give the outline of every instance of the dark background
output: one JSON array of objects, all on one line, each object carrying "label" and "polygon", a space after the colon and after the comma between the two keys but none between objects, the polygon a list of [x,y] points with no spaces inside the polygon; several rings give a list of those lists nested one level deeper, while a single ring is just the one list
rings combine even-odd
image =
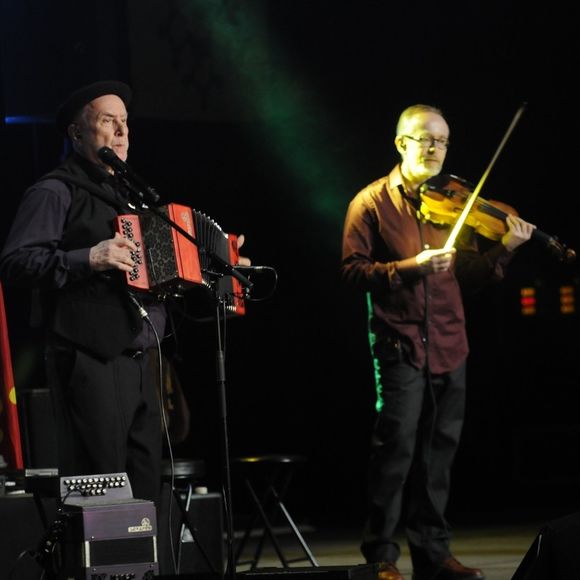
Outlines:
[{"label": "dark background", "polygon": [[[248,304],[248,314],[227,324],[227,401],[231,455],[277,452],[305,454],[309,461],[296,477],[293,509],[315,524],[361,524],[368,442],[373,420],[374,389],[367,344],[364,300],[341,289],[338,277],[342,223],[348,202],[359,189],[388,172],[397,160],[392,142],[399,113],[407,106],[419,102],[442,107],[452,131],[446,170],[477,183],[519,106],[527,101],[527,108],[484,187],[482,196],[512,204],[524,218],[573,247],[578,247],[576,176],[580,138],[575,84],[578,65],[577,14],[553,1],[536,8],[492,2],[448,3],[306,0],[122,0],[40,2],[3,0],[0,16],[0,76],[2,201],[0,232],[4,238],[23,190],[58,162],[63,144],[52,122],[53,111],[70,90],[94,80],[114,78],[129,82],[136,91],[131,111],[131,164],[165,199],[186,204],[210,214],[226,231],[247,234],[245,252],[255,264],[275,267],[279,280],[272,298]],[[542,245],[531,243],[519,252],[503,285],[466,299],[471,347],[467,420],[455,468],[449,512],[452,522],[562,514],[578,510],[580,423],[578,419],[578,315],[560,315],[560,286],[578,286],[578,266],[557,263]],[[193,420],[188,439],[175,447],[176,455],[207,460],[211,486],[220,484],[221,424],[214,367],[215,329],[179,316],[178,342],[167,340],[168,355],[177,351],[183,359],[176,362]],[[7,289],[7,304],[18,390],[43,386],[38,367],[38,338],[27,327],[27,296]],[[537,316],[520,316],[520,287],[536,288]],[[269,292],[270,278],[255,276],[257,298]]]}]

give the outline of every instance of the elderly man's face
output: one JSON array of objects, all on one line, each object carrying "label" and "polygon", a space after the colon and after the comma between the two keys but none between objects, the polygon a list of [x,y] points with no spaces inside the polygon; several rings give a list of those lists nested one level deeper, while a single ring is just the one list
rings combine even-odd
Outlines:
[{"label": "elderly man's face", "polygon": [[127,111],[124,103],[121,98],[116,95],[104,95],[92,101],[84,107],[76,123],[69,126],[69,132],[75,151],[90,161],[105,168],[110,171],[109,167],[103,164],[98,157],[98,150],[105,146],[111,148],[121,160],[126,161],[129,147],[127,117]]}]

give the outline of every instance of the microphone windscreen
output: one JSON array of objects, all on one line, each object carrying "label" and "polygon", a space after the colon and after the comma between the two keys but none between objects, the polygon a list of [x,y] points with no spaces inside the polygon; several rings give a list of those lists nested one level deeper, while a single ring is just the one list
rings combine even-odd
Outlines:
[{"label": "microphone windscreen", "polygon": [[111,148],[104,146],[98,150],[97,154],[100,159],[104,162],[108,164],[114,163],[116,160],[120,160]]}]

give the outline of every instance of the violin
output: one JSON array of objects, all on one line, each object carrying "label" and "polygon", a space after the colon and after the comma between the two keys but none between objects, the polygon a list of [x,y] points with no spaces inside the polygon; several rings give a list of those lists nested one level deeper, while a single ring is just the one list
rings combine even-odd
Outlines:
[{"label": "violin", "polygon": [[[468,181],[451,174],[444,174],[432,177],[423,184],[420,189],[421,206],[420,211],[425,218],[433,223],[453,225],[457,220],[473,190],[473,186]],[[468,214],[465,223],[475,229],[477,233],[491,240],[499,241],[508,229],[506,219],[508,215],[518,215],[517,211],[512,207],[502,202],[491,200],[486,200],[478,197]],[[574,250],[565,246],[555,237],[545,233],[536,228],[531,237],[545,244],[559,261],[570,262],[575,260],[576,254]]]}]

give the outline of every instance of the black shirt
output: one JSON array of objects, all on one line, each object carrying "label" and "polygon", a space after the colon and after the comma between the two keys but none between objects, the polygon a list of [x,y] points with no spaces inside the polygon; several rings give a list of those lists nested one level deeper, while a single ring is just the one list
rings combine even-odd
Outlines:
[{"label": "black shirt", "polygon": [[[71,188],[61,180],[50,178],[40,180],[26,191],[22,199],[0,258],[0,278],[9,284],[17,287],[59,290],[77,282],[81,282],[94,274],[90,267],[89,258],[90,249],[94,244],[92,239],[85,247],[66,249],[63,244],[72,203]],[[136,213],[128,204],[128,200],[106,171],[76,155],[73,160],[89,178],[111,196],[111,204],[118,207],[111,212]],[[139,297],[160,338],[164,336],[166,318],[165,306],[149,295]],[[148,348],[156,345],[155,335],[148,324],[144,324],[142,330],[128,348]]]}]

